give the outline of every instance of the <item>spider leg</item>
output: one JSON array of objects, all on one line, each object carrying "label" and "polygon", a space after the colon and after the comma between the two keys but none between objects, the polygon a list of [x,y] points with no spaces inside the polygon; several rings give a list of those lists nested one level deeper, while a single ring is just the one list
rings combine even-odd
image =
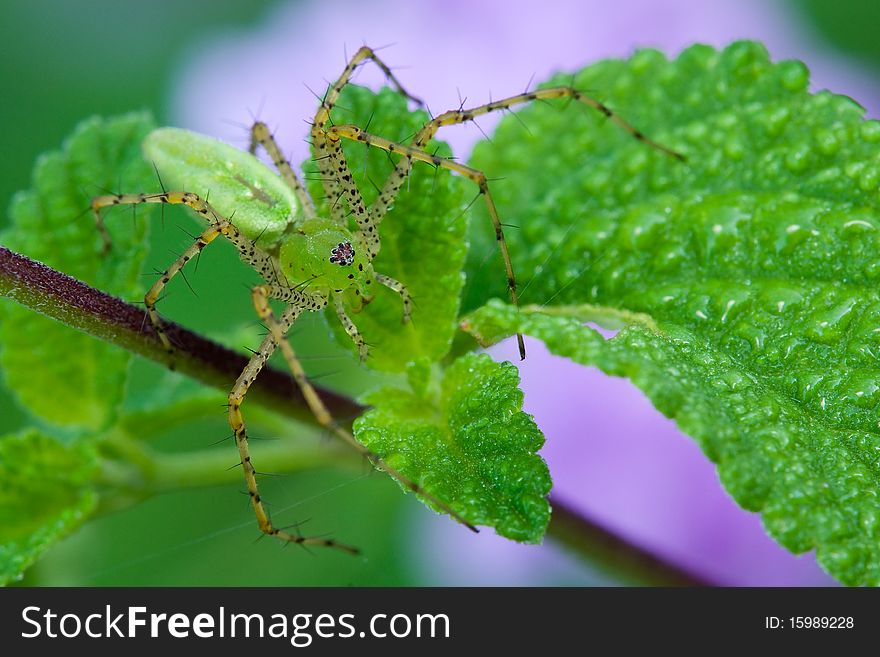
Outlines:
[{"label": "spider leg", "polygon": [[313,201],[305,188],[299,180],[288,161],[283,155],[274,137],[266,124],[261,121],[255,121],[251,128],[250,134],[251,138],[249,152],[255,155],[258,144],[263,147],[280,173],[282,178],[301,203],[306,219],[316,218],[316,209]]},{"label": "spider leg", "polygon": [[144,303],[148,313],[150,321],[167,352],[171,354],[174,350],[166,334],[161,320],[156,310],[156,304],[169,281],[182,270],[186,263],[194,257],[218,237],[227,226],[218,223],[207,228],[202,232],[193,244],[189,247],[166,269],[145,294]]},{"label": "spider leg", "polygon": [[363,338],[355,324],[346,313],[341,294],[334,296],[334,305],[336,313],[343,327],[350,339],[354,342],[358,349],[359,357],[361,362],[365,362],[368,355],[368,348]]},{"label": "spider leg", "polygon": [[[514,305],[518,305],[518,297],[513,269],[502,227],[483,172],[428,153],[424,148],[441,127],[472,121],[478,116],[528,102],[558,98],[571,98],[599,112],[611,120],[636,140],[675,159],[685,160],[683,155],[649,138],[618,114],[599,101],[570,86],[555,86],[513,96],[467,109],[461,108],[445,112],[427,122],[415,136],[409,146],[404,145],[371,135],[354,126],[333,126],[326,130],[328,141],[341,137],[366,143],[402,156],[395,169],[387,178],[376,200],[370,208],[367,220],[360,230],[377,235],[378,225],[397,196],[402,185],[410,171],[414,159],[455,171],[467,177],[477,184],[486,201],[504,262],[511,296]],[[522,335],[517,335],[521,359],[525,356]],[[375,243],[369,250],[372,259],[378,252],[378,236]]]},{"label": "spider leg", "polygon": [[403,323],[409,322],[411,318],[412,308],[412,300],[408,291],[405,285],[394,279],[389,276],[379,273],[375,273],[374,277],[377,282],[386,287],[398,293],[401,297],[403,305]]},{"label": "spider leg", "polygon": [[245,368],[239,376],[228,396],[228,413],[229,423],[233,431],[252,507],[257,519],[259,528],[263,533],[291,543],[334,548],[352,554],[358,554],[357,548],[340,543],[334,540],[320,537],[305,537],[290,533],[273,525],[264,505],[257,484],[256,473],[249,450],[247,434],[243,417],[241,411],[241,407],[249,388],[278,345],[277,333],[285,334],[304,309],[292,304],[287,306],[278,320],[273,319],[278,331],[270,332],[264,339],[259,348],[252,356]]},{"label": "spider leg", "polygon": [[[328,141],[326,148],[328,161],[332,164],[333,169],[330,173],[334,178],[341,191],[340,199],[344,198],[352,212],[358,229],[354,235],[360,242],[360,246],[366,250],[371,261],[375,258],[380,248],[380,240],[377,227],[373,223],[362,196],[354,181],[347,163],[340,141]],[[337,204],[340,208],[342,204]]]},{"label": "spider leg", "polygon": [[[342,90],[350,81],[352,74],[358,66],[367,61],[372,61],[382,70],[386,77],[401,95],[421,105],[422,101],[408,93],[393,74],[390,69],[375,53],[371,48],[363,46],[352,57],[335,83],[329,88],[318,109],[313,120],[311,130],[311,139],[316,154],[315,158],[326,196],[330,201],[332,218],[341,225],[346,225],[346,210],[338,201],[343,191],[340,185],[339,174],[339,156],[326,138],[325,129],[330,119],[330,113],[337,102]],[[352,210],[356,213],[357,209],[352,205]]]},{"label": "spider leg", "polygon": [[338,100],[342,90],[350,81],[352,75],[358,66],[367,61],[371,61],[379,67],[398,93],[417,104],[422,105],[422,101],[406,91],[394,75],[391,70],[376,54],[370,47],[362,46],[349,61],[337,80],[329,89],[314,118],[313,137],[316,133],[320,136],[329,120],[330,113]]},{"label": "spider leg", "polygon": [[[679,160],[685,160],[683,155],[663,145],[648,138],[631,124],[604,104],[570,86],[556,86],[516,95],[503,99],[467,109],[461,108],[445,112],[427,122],[416,134],[410,144],[414,148],[424,149],[441,127],[473,121],[477,117],[491,112],[505,110],[519,104],[556,98],[571,98],[597,111],[611,120],[636,140]],[[394,171],[389,175],[370,209],[370,218],[374,225],[378,225],[396,198],[402,185],[409,174],[412,164],[413,157],[404,155],[398,163]]]},{"label": "spider leg", "polygon": [[[286,300],[290,298],[290,292],[278,285],[260,285],[252,289],[253,303],[261,320],[269,328],[270,334],[281,349],[283,355],[311,411],[319,423],[358,452],[376,467],[384,471],[404,487],[431,503],[435,507],[475,532],[476,528],[469,523],[450,507],[417,484],[393,468],[380,457],[356,440],[354,436],[334,419],[307,378],[304,370],[292,347],[286,337],[286,331],[283,323],[276,319],[269,303],[269,298],[282,298]],[[320,308],[307,308],[311,310]],[[304,294],[295,290],[299,294]]]},{"label": "spider leg", "polygon": [[154,194],[121,194],[100,196],[92,199],[91,206],[102,236],[106,236],[105,245],[109,244],[109,238],[100,213],[102,208],[117,205],[149,203],[182,204],[191,208],[211,224],[199,236],[161,275],[145,295],[144,302],[151,322],[158,336],[168,353],[173,353],[173,348],[166,335],[156,308],[158,300],[170,280],[181,271],[186,264],[219,236],[223,236],[233,243],[239,251],[241,259],[258,271],[266,281],[278,282],[279,277],[278,273],[279,269],[271,256],[257,247],[232,224],[197,195],[189,192],[163,192]]},{"label": "spider leg", "polygon": [[558,98],[570,98],[595,110],[616,124],[636,140],[675,159],[683,161],[685,159],[682,154],[651,139],[603,103],[571,86],[554,86],[516,95],[467,109],[462,108],[445,112],[428,121],[412,140],[412,146],[422,149],[441,127],[473,121],[476,117],[496,111],[508,109],[515,105],[541,100],[548,100]]},{"label": "spider leg", "polygon": [[[487,178],[483,172],[455,161],[439,157],[416,147],[401,144],[370,134],[353,125],[341,125],[328,128],[327,132],[328,140],[350,139],[394,153],[400,154],[407,158],[424,162],[456,172],[475,183],[484,199],[495,230],[496,241],[499,246],[506,271],[508,287],[513,305],[518,307],[519,301],[515,276],[501,222],[493,199],[489,190]],[[521,359],[525,359],[525,345],[521,334],[516,334]],[[375,235],[378,243],[378,231],[372,221],[367,217],[368,235]]]}]

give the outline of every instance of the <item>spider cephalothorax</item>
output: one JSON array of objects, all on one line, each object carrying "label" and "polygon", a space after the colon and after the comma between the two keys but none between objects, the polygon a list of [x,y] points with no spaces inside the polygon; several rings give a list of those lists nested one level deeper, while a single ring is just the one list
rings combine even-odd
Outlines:
[{"label": "spider cephalothorax", "polygon": [[[279,268],[290,285],[308,293],[317,293],[332,301],[330,297],[351,291],[354,296],[371,296],[371,289],[375,287],[376,277],[366,249],[362,248],[355,233],[329,219],[317,217],[304,220],[296,233],[289,236],[279,247],[278,256]],[[340,306],[340,319],[345,327],[350,327],[353,339],[360,349],[362,340],[354,325],[343,319],[344,311]]]},{"label": "spider cephalothorax", "polygon": [[331,251],[329,262],[337,264],[341,266],[348,266],[353,265],[355,253],[354,249],[351,243],[346,241],[338,243]]}]

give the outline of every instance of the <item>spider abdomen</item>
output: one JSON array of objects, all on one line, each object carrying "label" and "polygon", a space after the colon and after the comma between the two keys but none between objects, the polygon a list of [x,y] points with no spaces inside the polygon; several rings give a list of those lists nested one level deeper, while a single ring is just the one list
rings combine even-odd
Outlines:
[{"label": "spider abdomen", "polygon": [[153,162],[167,190],[184,190],[198,194],[209,203],[221,215],[227,218],[250,240],[266,251],[275,251],[289,232],[303,221],[301,205],[294,193],[279,176],[254,156],[216,139],[187,130],[176,128],[160,128],[149,134],[142,145],[147,159]]}]

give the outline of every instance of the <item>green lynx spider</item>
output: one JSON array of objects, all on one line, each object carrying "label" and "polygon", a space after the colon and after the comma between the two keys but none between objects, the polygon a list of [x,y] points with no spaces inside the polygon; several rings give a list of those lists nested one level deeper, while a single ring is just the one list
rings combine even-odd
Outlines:
[{"label": "green lynx spider", "polygon": [[[570,98],[600,112],[638,140],[677,159],[681,155],[649,139],[600,102],[566,85],[527,92],[472,108],[447,111],[427,122],[407,146],[370,134],[353,125],[330,125],[331,111],[356,68],[370,59],[379,67],[398,93],[421,105],[420,101],[406,92],[389,69],[368,46],[360,48],[322,100],[311,127],[311,139],[326,196],[333,201],[329,218],[317,215],[316,206],[287,161],[264,122],[253,123],[249,152],[244,152],[216,140],[181,129],[161,128],[148,135],[143,146],[146,154],[169,182],[183,181],[191,189],[210,190],[210,201],[190,191],[164,191],[147,194],[110,194],[92,198],[91,205],[106,253],[111,243],[100,212],[103,207],[126,204],[161,203],[187,205],[209,224],[196,241],[173,262],[143,298],[151,323],[167,351],[174,353],[155,306],[169,280],[219,235],[234,243],[243,261],[253,267],[266,282],[251,289],[255,310],[269,331],[228,394],[228,419],[237,445],[251,502],[261,532],[291,543],[332,547],[355,554],[357,549],[330,539],[292,534],[273,525],[260,496],[241,409],[247,391],[274,350],[279,347],[316,420],[408,489],[476,532],[475,528],[449,507],[390,466],[358,442],[347,429],[334,420],[308,380],[286,336],[294,321],[305,311],[320,311],[332,300],[338,318],[364,360],[369,355],[366,344],[343,306],[343,293],[352,291],[368,304],[374,282],[393,290],[401,297],[404,323],[410,320],[411,300],[405,284],[373,270],[372,262],[381,248],[379,225],[395,199],[415,160],[455,172],[476,183],[487,205],[505,267],[512,303],[518,304],[516,281],[501,223],[483,172],[427,152],[424,148],[440,127],[472,121],[474,117],[538,99]],[[349,171],[341,145],[341,139],[351,139],[402,156],[371,207],[366,207]],[[258,144],[269,154],[281,177],[254,156]],[[269,305],[270,298],[287,302],[284,311],[277,317]],[[521,358],[525,356],[522,336],[517,336]],[[353,214],[356,229],[350,231],[348,215]]]}]

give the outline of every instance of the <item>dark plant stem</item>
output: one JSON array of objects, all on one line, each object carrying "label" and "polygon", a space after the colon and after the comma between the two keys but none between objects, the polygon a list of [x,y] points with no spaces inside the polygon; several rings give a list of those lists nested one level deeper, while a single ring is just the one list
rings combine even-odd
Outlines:
[{"label": "dark plant stem", "polygon": [[[159,340],[144,310],[92,288],[80,281],[0,246],[0,294],[32,310],[180,372],[209,385],[229,390],[248,361],[245,357],[172,323],[165,325],[165,332],[176,350],[170,355]],[[265,367],[251,388],[250,395],[259,402],[296,419],[308,422],[314,421],[299,388],[291,376],[270,367]],[[333,416],[352,419],[361,414],[365,409],[352,400],[326,389],[316,388]]]},{"label": "dark plant stem", "polygon": [[[175,324],[166,324],[166,334],[176,348],[172,354],[167,353],[152,327],[144,310],[101,292],[69,276],[0,246],[0,296],[11,299],[32,310],[180,372],[204,383],[225,390],[229,389],[247,362],[246,358]],[[708,584],[580,516],[560,502],[555,501],[549,535],[576,551],[592,564],[629,582],[645,585],[675,586]],[[292,376],[266,366],[251,388],[253,400],[267,408],[308,423],[317,424]],[[319,388],[318,392],[327,407],[336,417],[353,419],[366,410],[353,400],[328,390]]]}]

